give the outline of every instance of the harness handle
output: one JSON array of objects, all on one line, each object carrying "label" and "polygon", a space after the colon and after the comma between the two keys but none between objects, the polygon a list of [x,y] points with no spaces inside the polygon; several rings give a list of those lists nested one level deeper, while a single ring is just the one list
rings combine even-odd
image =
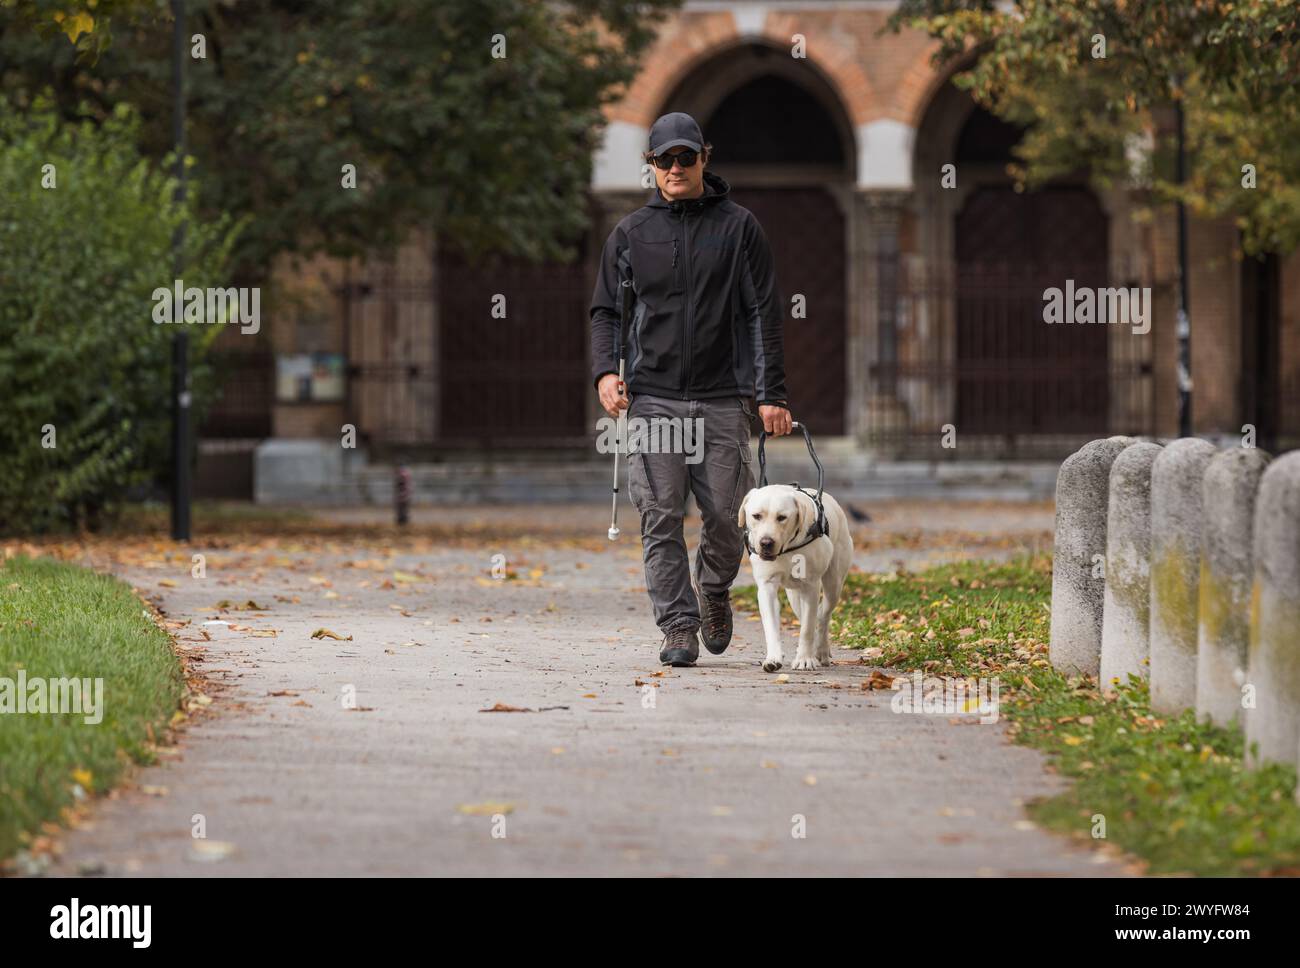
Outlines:
[{"label": "harness handle", "polygon": [[[822,534],[826,534],[826,529],[822,501],[824,486],[824,468],[815,451],[811,434],[806,424],[795,420],[792,424],[792,429],[797,428],[801,431],[810,455],[817,469],[818,481],[817,492],[814,500],[818,514],[817,527]],[[767,479],[765,459],[765,440],[770,435],[764,430],[759,431],[758,456],[760,472],[759,487],[767,486]]]}]

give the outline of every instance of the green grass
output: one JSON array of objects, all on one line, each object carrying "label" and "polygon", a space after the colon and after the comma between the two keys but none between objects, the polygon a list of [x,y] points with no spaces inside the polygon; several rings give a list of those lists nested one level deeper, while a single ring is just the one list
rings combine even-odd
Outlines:
[{"label": "green grass", "polygon": [[[1149,873],[1227,876],[1300,873],[1300,808],[1295,804],[1296,769],[1286,764],[1248,771],[1243,762],[1244,744],[1240,728],[1227,730],[1196,722],[1193,711],[1166,718],[1151,713],[1146,682],[1131,681],[1113,699],[1104,699],[1092,679],[1062,676],[1047,661],[1050,620],[1050,558],[1040,557],[1008,564],[961,563],[914,574],[886,575],[850,574],[844,599],[832,623],[832,637],[841,645],[867,650],[871,664],[899,671],[919,670],[934,676],[999,678],[1000,711],[1016,741],[1049,753],[1057,771],[1076,780],[1065,793],[1029,805],[1030,818],[1046,827],[1091,843],[1097,816],[1104,818],[1106,841],[1146,861]],[[753,587],[733,591],[738,606],[757,610]]]},{"label": "green grass", "polygon": [[130,762],[150,762],[153,738],[161,737],[184,692],[184,677],[166,632],[155,625],[129,587],[116,579],[53,560],[18,557],[0,566],[0,676],[17,683],[20,668],[28,678],[103,678],[103,720],[92,726],[79,714],[0,713],[0,860],[29,844],[42,822],[54,820],[81,795],[107,790]]}]

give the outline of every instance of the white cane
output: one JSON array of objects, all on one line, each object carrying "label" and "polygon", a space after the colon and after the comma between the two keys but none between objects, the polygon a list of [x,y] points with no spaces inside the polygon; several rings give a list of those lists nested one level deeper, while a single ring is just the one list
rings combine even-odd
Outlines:
[{"label": "white cane", "polygon": [[[614,453],[611,513],[611,524],[607,534],[610,541],[616,540],[620,533],[617,523],[617,517],[619,486],[619,449],[626,436],[627,409],[622,407],[618,412]],[[623,338],[624,324],[630,314],[630,304],[632,292],[630,280],[624,280],[620,283],[623,288],[622,309],[618,335],[618,352],[619,364],[617,389],[620,398],[625,397],[625,354]]]}]

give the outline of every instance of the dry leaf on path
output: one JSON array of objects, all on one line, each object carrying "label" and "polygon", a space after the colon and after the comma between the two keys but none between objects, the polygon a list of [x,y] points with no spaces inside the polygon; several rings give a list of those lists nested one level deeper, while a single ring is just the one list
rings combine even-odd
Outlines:
[{"label": "dry leaf on path", "polygon": [[498,814],[511,814],[515,808],[515,804],[507,802],[488,802],[475,804],[460,804],[457,809],[462,814],[476,816],[490,816]]},{"label": "dry leaf on path", "polygon": [[349,635],[345,637],[331,630],[323,628],[319,628],[311,634],[311,639],[319,639],[328,638],[341,641],[352,641],[353,637]]}]

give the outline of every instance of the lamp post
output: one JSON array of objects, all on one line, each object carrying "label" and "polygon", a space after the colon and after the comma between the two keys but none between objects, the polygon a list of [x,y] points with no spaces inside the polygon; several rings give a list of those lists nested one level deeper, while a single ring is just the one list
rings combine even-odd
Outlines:
[{"label": "lamp post", "polygon": [[[191,430],[190,425],[191,386],[188,364],[188,335],[183,322],[178,321],[173,333],[172,374],[172,451],[173,463],[171,505],[172,538],[177,541],[189,541],[191,532],[190,473]],[[182,205],[186,198],[184,151],[185,100],[184,95],[185,11],[184,0],[170,0],[174,20],[172,60],[173,132],[177,183],[175,199]],[[183,267],[184,227],[183,221],[173,236],[173,255],[174,277],[180,280]]]},{"label": "lamp post", "polygon": [[1177,203],[1177,236],[1179,275],[1176,333],[1178,344],[1178,357],[1177,368],[1179,437],[1192,436],[1192,385],[1190,347],[1189,281],[1187,212],[1181,194],[1186,178],[1185,132],[1181,77],[1175,75],[1173,79],[1176,95],[1174,103],[1176,128],[1177,158],[1176,178],[1180,193]]}]

